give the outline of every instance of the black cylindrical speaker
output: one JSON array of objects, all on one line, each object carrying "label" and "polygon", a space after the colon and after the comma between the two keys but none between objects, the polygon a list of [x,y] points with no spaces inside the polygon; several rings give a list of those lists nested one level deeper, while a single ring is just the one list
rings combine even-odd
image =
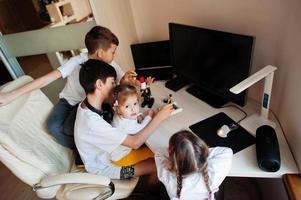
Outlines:
[{"label": "black cylindrical speaker", "polygon": [[256,151],[258,164],[259,168],[265,171],[270,172],[274,172],[278,171],[281,165],[279,146],[275,130],[271,126],[265,125],[264,125],[257,128],[256,133]]}]

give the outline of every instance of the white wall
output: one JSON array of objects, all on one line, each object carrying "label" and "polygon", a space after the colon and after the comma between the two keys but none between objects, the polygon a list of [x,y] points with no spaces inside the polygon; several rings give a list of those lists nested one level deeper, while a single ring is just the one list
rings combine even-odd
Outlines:
[{"label": "white wall", "polygon": [[284,7],[290,7],[287,10],[288,14],[284,20],[284,25],[282,30],[283,34],[283,37],[278,39],[281,40],[281,45],[278,49],[275,61],[279,67],[277,74],[274,99],[278,103],[274,108],[283,126],[288,141],[299,167],[299,171],[301,171],[301,125],[300,121],[301,115],[301,60],[301,21],[300,23],[301,15],[300,9],[301,7],[301,1],[295,0],[291,0],[281,5]]},{"label": "white wall", "polygon": [[120,43],[116,53],[116,57],[115,60],[117,61],[124,71],[126,71],[134,68],[131,51],[130,48],[130,44],[138,42],[137,38],[136,31],[129,0],[89,0],[93,11],[93,14],[98,25],[104,26],[110,29],[118,38]]},{"label": "white wall", "polygon": [[[159,40],[168,38],[168,22],[176,22],[226,31],[256,36],[256,40],[255,45],[253,61],[252,73],[268,64],[277,64],[274,62],[277,55],[277,47],[279,47],[279,38],[283,37],[282,31],[285,19],[289,13],[283,7],[281,0],[270,0],[262,1],[258,0],[250,1],[231,0],[223,1],[201,0],[154,0],[150,1],[144,0],[131,0],[131,2],[138,38],[140,42]],[[256,88],[250,91],[253,98],[260,99],[260,93],[256,92]]]},{"label": "white wall", "polygon": [[[301,117],[301,105],[297,103],[301,101],[301,82],[300,76],[301,74],[301,61],[300,57],[301,47],[301,22],[300,24],[301,14],[299,11],[301,7],[301,2],[297,0],[290,0],[286,1],[278,0],[267,0],[263,1],[257,0],[250,1],[232,0],[223,1],[213,0],[130,0],[139,41],[144,42],[168,39],[168,22],[175,22],[187,24],[243,34],[252,35],[256,37],[251,73],[255,72],[266,65],[270,64],[278,67],[274,80],[271,108],[276,112],[284,128],[284,131],[300,168],[301,168],[301,126],[299,120]],[[249,90],[249,96],[260,101],[262,88],[262,82]]]}]

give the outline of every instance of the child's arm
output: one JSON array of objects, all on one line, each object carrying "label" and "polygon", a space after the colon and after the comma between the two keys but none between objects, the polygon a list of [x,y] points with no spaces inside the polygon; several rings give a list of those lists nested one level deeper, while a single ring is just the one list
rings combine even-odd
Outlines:
[{"label": "child's arm", "polygon": [[38,89],[42,88],[46,86],[61,77],[65,78],[66,77],[70,75],[76,67],[77,66],[85,61],[85,58],[80,56],[76,56],[74,57],[73,57],[59,68],[45,75],[30,82],[25,85],[14,90],[6,93],[1,93],[0,91],[0,106],[3,106],[11,102],[17,98],[18,97],[24,94],[32,91]]},{"label": "child's arm", "polygon": [[4,92],[0,92],[0,106],[4,106],[4,105],[8,104],[14,100],[18,97],[24,94],[32,91],[36,89],[39,89],[51,83],[62,76],[59,70],[55,70],[41,77],[30,82],[25,85],[18,88],[12,91],[3,93]]},{"label": "child's arm", "polygon": [[133,77],[136,77],[137,75],[135,71],[134,70],[130,70],[125,73],[124,72],[118,64],[114,60],[109,64],[113,66],[115,70],[117,75],[117,79],[116,80],[117,84],[129,84],[134,86],[138,86],[140,85],[139,81],[134,79]]},{"label": "child's arm", "polygon": [[149,85],[153,83],[155,79],[156,78],[150,76],[146,78],[146,84]]},{"label": "child's arm", "polygon": [[148,110],[145,117],[142,116],[142,114],[138,116],[137,121],[137,123],[136,124],[132,124],[132,127],[125,128],[128,132],[127,134],[133,135],[138,133],[140,131],[151,121],[154,116],[154,111],[150,109],[151,110]]},{"label": "child's arm", "polygon": [[133,120],[133,123],[127,124],[129,123],[123,123],[123,126],[118,126],[120,127],[116,126],[119,128],[123,129],[121,131],[125,132],[126,134],[133,135],[137,134],[137,133],[147,126],[147,124],[153,119],[149,116],[144,117],[140,116],[144,119],[142,119],[140,123],[139,123],[137,118],[137,122],[135,119],[135,123]]},{"label": "child's arm", "polygon": [[214,148],[210,148],[209,152],[208,163],[208,173],[211,174],[211,179],[212,187],[215,188],[219,187],[219,186],[228,174],[231,168],[232,159],[233,155],[232,149],[225,147],[216,147]]},{"label": "child's arm", "polygon": [[154,117],[147,125],[147,126],[136,134],[134,135],[128,135],[124,141],[123,141],[122,145],[135,149],[138,149],[141,145],[145,143],[145,142],[157,127],[159,124],[170,116],[172,111],[173,111],[171,103],[167,105],[164,105],[160,110]]},{"label": "child's arm", "polygon": [[129,71],[127,71],[123,76],[120,81],[120,84],[128,84],[134,86],[135,86],[135,87],[140,85],[140,82],[132,77],[136,77],[137,75],[137,73],[135,71],[131,70]]},{"label": "child's arm", "polygon": [[169,157],[168,154],[168,150],[165,148],[159,148],[153,153],[155,154],[154,157],[156,165],[157,172],[157,176],[160,181],[165,185],[166,183],[168,186],[169,181],[173,181],[172,180],[170,177],[172,174],[172,172],[168,170],[168,161]]},{"label": "child's arm", "polygon": [[148,116],[149,117],[152,119],[154,117],[155,113],[155,111],[151,109],[150,109],[143,115],[141,112],[140,114],[137,118],[138,123],[140,124],[144,123],[145,125],[144,126],[150,121],[146,122],[143,122],[144,118]]}]

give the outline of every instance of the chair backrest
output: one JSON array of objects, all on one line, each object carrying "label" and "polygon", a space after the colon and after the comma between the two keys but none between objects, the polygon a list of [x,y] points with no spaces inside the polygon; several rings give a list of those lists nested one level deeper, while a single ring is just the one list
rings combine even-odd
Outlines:
[{"label": "chair backrest", "polygon": [[[53,107],[53,105],[45,95],[40,90],[36,90],[18,98],[9,104],[0,108],[0,161],[4,164],[20,179],[27,184],[31,186],[39,182],[43,177],[51,175],[62,174],[70,171],[73,161],[73,155],[71,151],[57,143],[47,132],[46,127],[46,120]],[[8,83],[0,88],[0,92],[7,92],[19,87],[31,81],[33,79],[28,76],[22,76],[16,80]],[[53,198],[60,186],[50,188],[47,190],[42,190],[37,194],[41,197],[46,198]]]}]

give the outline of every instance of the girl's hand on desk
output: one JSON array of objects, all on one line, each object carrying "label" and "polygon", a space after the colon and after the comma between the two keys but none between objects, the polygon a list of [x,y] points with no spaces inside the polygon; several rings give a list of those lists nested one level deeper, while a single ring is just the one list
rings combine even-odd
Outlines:
[{"label": "girl's hand on desk", "polygon": [[173,106],[172,104],[166,104],[159,108],[159,110],[155,116],[154,118],[156,118],[161,121],[165,120],[166,119],[170,116],[171,116],[172,111],[174,111]]}]

